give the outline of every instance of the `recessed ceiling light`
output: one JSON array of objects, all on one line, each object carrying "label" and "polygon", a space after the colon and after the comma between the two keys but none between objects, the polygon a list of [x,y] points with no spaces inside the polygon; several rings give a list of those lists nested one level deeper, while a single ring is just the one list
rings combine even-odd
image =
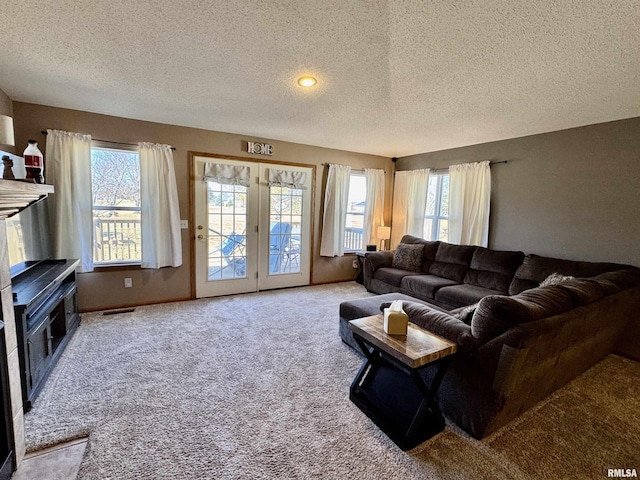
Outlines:
[{"label": "recessed ceiling light", "polygon": [[300,85],[304,87],[310,87],[314,86],[317,82],[317,81],[314,77],[310,76],[303,76],[298,79],[299,86]]}]

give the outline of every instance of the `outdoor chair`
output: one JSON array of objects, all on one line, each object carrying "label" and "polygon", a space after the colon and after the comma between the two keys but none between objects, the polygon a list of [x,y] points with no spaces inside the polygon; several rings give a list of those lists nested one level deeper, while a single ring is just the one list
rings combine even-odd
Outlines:
[{"label": "outdoor chair", "polygon": [[271,227],[270,236],[269,269],[269,274],[280,273],[283,260],[289,247],[291,235],[291,224],[284,222],[278,222]]},{"label": "outdoor chair", "polygon": [[210,228],[211,232],[222,236],[222,241],[219,247],[211,253],[211,258],[218,258],[222,257],[227,264],[211,273],[215,275],[221,274],[223,278],[233,277],[231,278],[244,277],[246,270],[246,259],[245,255],[246,249],[246,235],[233,232],[229,235],[224,235]]}]

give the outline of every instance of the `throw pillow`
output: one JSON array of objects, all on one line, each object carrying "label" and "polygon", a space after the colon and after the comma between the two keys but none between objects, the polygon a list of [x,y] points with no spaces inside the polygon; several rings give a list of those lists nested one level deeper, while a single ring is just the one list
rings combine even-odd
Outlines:
[{"label": "throw pillow", "polygon": [[400,243],[395,250],[392,262],[392,267],[394,268],[417,272],[421,269],[424,244],[406,244]]},{"label": "throw pillow", "polygon": [[551,274],[544,280],[540,284],[540,286],[556,285],[566,281],[576,278],[572,276],[566,276],[556,272]]},{"label": "throw pillow", "polygon": [[479,303],[477,303],[458,309],[454,314],[452,311],[452,315],[468,325],[470,325],[474,314]]}]

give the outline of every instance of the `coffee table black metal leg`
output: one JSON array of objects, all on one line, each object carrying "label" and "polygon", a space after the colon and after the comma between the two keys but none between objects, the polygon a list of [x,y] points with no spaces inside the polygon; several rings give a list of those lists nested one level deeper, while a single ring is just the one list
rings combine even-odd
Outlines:
[{"label": "coffee table black metal leg", "polygon": [[445,425],[444,417],[441,412],[435,401],[435,395],[447,369],[450,361],[450,357],[441,359],[435,376],[431,383],[431,386],[427,386],[418,370],[413,370],[410,375],[423,397],[423,399],[407,431],[406,436],[407,441],[410,442],[423,432],[419,431],[425,426],[425,418],[429,415],[429,425],[434,435],[443,429]]},{"label": "coffee table black metal leg", "polygon": [[359,338],[355,337],[354,339],[362,351],[366,358],[359,370],[354,380],[351,385],[351,393],[358,393],[359,387],[362,380],[365,376],[369,370],[374,364],[376,360],[380,356],[378,352],[369,350],[365,343],[360,340]]}]

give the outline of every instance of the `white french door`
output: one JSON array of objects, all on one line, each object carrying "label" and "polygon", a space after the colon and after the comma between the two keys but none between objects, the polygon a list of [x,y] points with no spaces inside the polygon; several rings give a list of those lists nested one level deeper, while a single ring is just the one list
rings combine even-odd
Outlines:
[{"label": "white french door", "polygon": [[[207,156],[193,155],[194,171],[195,266],[196,297],[202,297],[223,295],[294,286],[308,285],[310,280],[311,189],[313,178],[313,168],[281,164],[261,163]],[[245,180],[239,182],[218,178],[205,180],[205,168],[207,164],[241,173]],[[295,187],[269,182],[270,170],[281,172],[297,172],[297,178],[303,181]],[[232,183],[249,183],[247,186]]]}]

